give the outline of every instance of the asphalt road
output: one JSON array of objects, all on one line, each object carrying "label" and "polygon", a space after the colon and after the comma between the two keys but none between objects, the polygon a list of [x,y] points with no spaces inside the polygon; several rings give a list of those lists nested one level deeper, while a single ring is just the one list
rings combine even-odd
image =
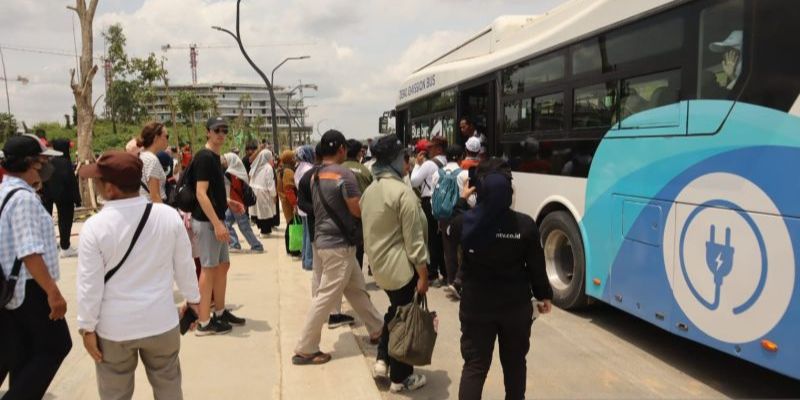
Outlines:
[{"label": "asphalt road", "polygon": [[[566,312],[559,309],[534,321],[531,352],[528,357],[527,398],[800,398],[800,382],[720,352],[670,334],[646,322],[604,304],[596,304],[581,312]],[[428,378],[428,385],[410,397],[416,399],[448,399],[457,398],[461,366],[459,343],[458,303],[446,297],[442,289],[430,289],[429,306],[439,314],[440,328],[433,364],[420,369]],[[496,353],[483,393],[483,399],[502,399],[504,395],[499,359]],[[374,302],[382,313],[388,305],[387,297],[372,282],[369,287]],[[381,391],[386,399],[405,398],[387,392],[385,386]],[[371,363],[375,350],[366,347],[368,358],[366,362]]]}]

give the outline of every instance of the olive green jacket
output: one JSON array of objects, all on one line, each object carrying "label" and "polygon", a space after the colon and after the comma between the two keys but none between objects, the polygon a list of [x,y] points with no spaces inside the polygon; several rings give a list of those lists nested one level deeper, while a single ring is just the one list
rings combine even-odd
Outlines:
[{"label": "olive green jacket", "polygon": [[383,290],[397,290],[409,283],[414,276],[415,266],[428,263],[429,257],[427,246],[427,221],[419,200],[409,185],[390,173],[385,173],[376,177],[376,181],[371,184],[362,195],[360,202],[364,242],[364,249],[370,263],[375,281]]}]

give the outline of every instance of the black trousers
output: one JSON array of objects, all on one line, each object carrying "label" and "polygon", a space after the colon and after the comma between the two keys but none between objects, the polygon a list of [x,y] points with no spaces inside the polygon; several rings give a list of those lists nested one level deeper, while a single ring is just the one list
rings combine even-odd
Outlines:
[{"label": "black trousers", "polygon": [[52,215],[54,205],[58,212],[58,224],[60,245],[61,249],[68,249],[71,244],[71,231],[73,223],[75,208],[74,203],[70,201],[59,201],[55,202],[51,199],[44,198],[44,205],[48,213]]},{"label": "black trousers", "polygon": [[26,292],[23,304],[15,310],[0,310],[0,365],[3,369],[0,373],[0,377],[4,377],[6,371],[10,372],[9,390],[2,400],[31,399],[41,399],[45,393],[62,362],[73,346],[65,320],[51,321],[49,317],[50,310],[45,293],[33,279],[26,282]]},{"label": "black trousers", "polygon": [[429,280],[436,279],[440,273],[444,279],[447,273],[445,266],[442,239],[441,235],[439,231],[439,226],[438,222],[432,213],[431,198],[426,197],[422,199],[422,207],[428,223],[428,247],[430,258],[430,262],[428,266]]},{"label": "black trousers", "polygon": [[389,366],[390,372],[390,380],[395,383],[401,383],[409,376],[413,373],[413,366],[401,362],[389,356],[388,348],[389,342],[389,335],[388,324],[394,317],[399,306],[410,304],[413,300],[418,278],[416,274],[411,281],[403,287],[397,290],[389,291],[385,291],[390,301],[390,305],[384,317],[384,324],[380,340],[378,346],[378,352],[377,359],[386,361]]},{"label": "black trousers", "polygon": [[461,329],[461,351],[464,361],[459,390],[459,400],[480,399],[485,381],[492,361],[495,339],[498,341],[500,359],[503,370],[506,400],[520,400],[525,398],[526,384],[526,357],[529,350],[533,311],[532,303],[522,306],[500,311],[493,315],[476,318],[463,310],[460,311]]}]

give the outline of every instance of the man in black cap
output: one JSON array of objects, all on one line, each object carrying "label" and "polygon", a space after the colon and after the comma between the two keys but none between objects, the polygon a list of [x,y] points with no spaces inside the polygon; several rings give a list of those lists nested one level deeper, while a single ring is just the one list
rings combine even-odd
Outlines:
[{"label": "man in black cap", "polygon": [[332,356],[320,351],[321,328],[344,295],[359,316],[363,319],[372,340],[377,341],[381,334],[382,322],[366,291],[364,279],[356,259],[356,246],[361,243],[360,212],[359,200],[361,195],[354,173],[340,164],[346,159],[346,139],[340,131],[330,130],[321,137],[319,154],[322,158],[322,165],[312,173],[311,187],[315,225],[314,233],[315,265],[321,275],[317,289],[292,360],[297,365],[327,363]]},{"label": "man in black cap", "polygon": [[59,367],[71,348],[72,344],[64,317],[67,305],[56,283],[60,276],[57,245],[51,219],[35,192],[54,172],[48,158],[62,153],[46,149],[34,135],[20,135],[8,138],[3,149],[5,157],[2,163],[6,175],[0,187],[0,263],[3,276],[13,287],[13,294],[7,303],[0,304],[0,382],[4,379],[6,371],[10,371],[10,385],[4,399],[39,399],[43,397]]},{"label": "man in black cap", "polygon": [[[225,298],[227,282],[227,275],[230,265],[228,246],[229,234],[224,222],[224,215],[229,206],[234,213],[239,214],[244,212],[244,204],[228,199],[226,192],[220,153],[228,132],[228,123],[221,117],[212,117],[207,122],[207,142],[204,148],[195,154],[191,168],[192,180],[195,184],[197,201],[198,205],[192,213],[192,230],[200,253],[201,269],[200,282],[201,300],[199,316],[199,325],[195,333],[199,336],[227,333],[231,331],[231,325],[244,325],[246,320],[235,316],[225,308]],[[212,293],[214,300],[215,309],[213,315],[210,310]]]}]

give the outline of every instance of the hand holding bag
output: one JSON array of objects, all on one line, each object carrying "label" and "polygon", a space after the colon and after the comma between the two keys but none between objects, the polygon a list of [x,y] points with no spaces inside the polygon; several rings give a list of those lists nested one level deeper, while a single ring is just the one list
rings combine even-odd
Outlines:
[{"label": "hand holding bag", "polygon": [[393,358],[410,365],[419,366],[430,365],[437,335],[435,327],[435,313],[428,310],[427,297],[416,292],[412,302],[407,305],[398,307],[395,317],[388,323],[389,335],[389,355]]}]

